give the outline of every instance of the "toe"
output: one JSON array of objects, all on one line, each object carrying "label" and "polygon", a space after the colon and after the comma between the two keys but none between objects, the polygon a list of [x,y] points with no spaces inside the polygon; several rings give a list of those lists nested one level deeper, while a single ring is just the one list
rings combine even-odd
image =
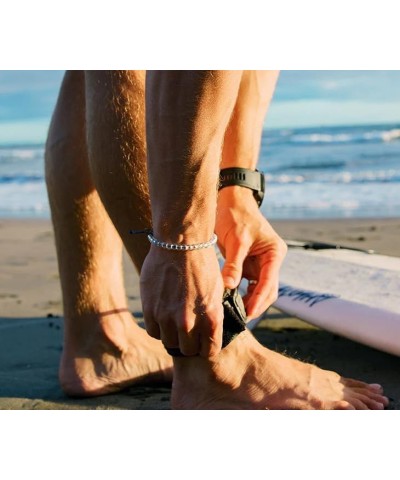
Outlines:
[{"label": "toe", "polygon": [[349,399],[349,403],[353,406],[355,410],[369,410],[369,409],[365,403],[357,398],[353,397],[354,398]]},{"label": "toe", "polygon": [[369,391],[370,392],[364,393],[364,394],[376,402],[383,404],[385,407],[389,405],[389,399],[385,396],[375,393],[373,393]]},{"label": "toe", "polygon": [[370,385],[364,382],[352,379],[346,378],[342,378],[342,382],[346,387],[355,388],[363,388],[368,389]]},{"label": "toe", "polygon": [[369,384],[369,387],[370,389],[375,391],[379,393],[383,393],[383,387],[379,384]]},{"label": "toe", "polygon": [[355,410],[356,408],[348,402],[343,400],[335,403],[332,408],[334,410]]},{"label": "toe", "polygon": [[354,392],[353,394],[352,392],[353,398],[349,401],[353,403],[353,399],[357,400],[363,404],[370,410],[382,410],[386,407],[384,405],[381,401],[377,401],[366,395]]},{"label": "toe", "polygon": [[384,406],[388,406],[389,404],[389,400],[387,397],[380,394],[375,391],[370,389],[360,388],[352,388],[351,390],[357,394],[359,394],[367,397],[376,402],[383,404]]},{"label": "toe", "polygon": [[360,381],[352,379],[346,378],[342,378],[342,383],[347,387],[353,388],[362,389],[374,392],[375,393],[382,394],[383,392],[383,387],[379,384],[373,383],[375,384],[370,384]]}]

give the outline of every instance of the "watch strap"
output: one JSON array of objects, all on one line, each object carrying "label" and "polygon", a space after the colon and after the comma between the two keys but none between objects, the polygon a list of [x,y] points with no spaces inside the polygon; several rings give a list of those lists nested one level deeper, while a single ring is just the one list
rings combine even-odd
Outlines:
[{"label": "watch strap", "polygon": [[229,168],[221,169],[219,181],[219,190],[225,187],[236,185],[251,189],[259,207],[261,204],[264,196],[265,186],[265,179],[263,173],[255,170],[237,167],[231,167]]}]

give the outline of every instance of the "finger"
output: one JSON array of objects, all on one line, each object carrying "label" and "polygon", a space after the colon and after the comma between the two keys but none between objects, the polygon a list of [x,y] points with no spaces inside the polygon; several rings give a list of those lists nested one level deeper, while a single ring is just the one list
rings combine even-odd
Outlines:
[{"label": "finger", "polygon": [[214,315],[208,317],[206,324],[203,324],[200,333],[200,355],[205,358],[213,357],[219,354],[221,350],[222,346],[223,318],[223,308],[221,303],[221,307],[217,309]]},{"label": "finger", "polygon": [[279,272],[285,255],[277,254],[272,257],[267,256],[265,261],[261,263],[262,265],[257,285],[248,300],[247,306],[248,310],[248,317],[255,318],[263,313],[278,297],[279,281]]},{"label": "finger", "polygon": [[175,326],[172,321],[160,322],[160,335],[163,345],[167,348],[179,348],[179,342],[177,330]]},{"label": "finger", "polygon": [[234,288],[238,286],[242,277],[243,264],[245,260],[249,250],[247,243],[243,241],[241,242],[231,241],[233,242],[227,242],[226,247],[226,251],[225,262],[222,271],[222,275],[225,287],[230,288]]},{"label": "finger", "polygon": [[199,354],[200,350],[200,340],[198,332],[195,328],[188,332],[181,330],[178,331],[179,343],[179,347],[182,354],[186,356],[194,356]]},{"label": "finger", "polygon": [[275,262],[273,263],[266,263],[261,269],[259,278],[254,290],[247,295],[245,300],[246,310],[249,319],[255,318],[263,313],[277,298],[279,283],[279,274],[280,262]]},{"label": "finger", "polygon": [[258,284],[258,280],[250,279],[249,279],[246,293],[245,297],[251,297],[255,289],[257,284]]},{"label": "finger", "polygon": [[148,334],[152,337],[156,339],[160,339],[161,338],[160,334],[160,330],[159,326],[150,315],[145,315],[144,313],[144,320],[145,328]]},{"label": "finger", "polygon": [[252,296],[245,295],[244,302],[248,320],[251,320],[260,316],[277,300],[278,296],[278,283],[275,285],[267,289],[255,288],[251,295]]},{"label": "finger", "polygon": [[249,300],[252,296],[254,293],[254,291],[258,282],[258,280],[249,280],[249,283],[248,283],[246,292],[242,298],[245,308],[246,312],[246,316],[248,313],[248,304]]},{"label": "finger", "polygon": [[269,272],[267,268],[263,268],[261,272],[258,282],[249,290],[243,300],[244,300],[245,305],[248,318],[254,318],[260,315],[267,310],[268,307],[276,300],[279,286],[277,275],[272,272]]}]

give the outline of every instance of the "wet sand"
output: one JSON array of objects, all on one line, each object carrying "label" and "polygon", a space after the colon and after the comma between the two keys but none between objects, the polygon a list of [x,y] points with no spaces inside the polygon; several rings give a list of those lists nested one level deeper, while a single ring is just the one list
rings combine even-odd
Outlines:
[{"label": "wet sand", "polygon": [[[65,396],[58,385],[57,374],[58,363],[62,347],[62,335],[63,329],[61,296],[52,228],[48,220],[8,220],[0,220],[0,409],[169,409],[170,389],[164,386],[150,387],[134,387],[120,394],[88,399],[70,399]],[[400,409],[400,358],[383,353],[318,329],[271,308],[254,332],[257,338],[266,346],[348,376],[370,382],[379,382],[384,386],[386,394],[391,398],[390,409]],[[400,219],[373,219],[351,220],[276,221],[271,223],[284,239],[327,241],[374,250],[379,253],[400,257]],[[124,264],[129,306],[139,322],[142,318],[137,274],[125,255]]]}]

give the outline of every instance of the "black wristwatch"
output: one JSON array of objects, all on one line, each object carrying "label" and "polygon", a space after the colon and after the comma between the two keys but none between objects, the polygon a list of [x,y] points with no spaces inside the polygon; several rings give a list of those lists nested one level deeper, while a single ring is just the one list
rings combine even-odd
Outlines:
[{"label": "black wristwatch", "polygon": [[264,174],[256,170],[252,170],[244,168],[232,167],[220,170],[219,186],[219,190],[227,186],[238,185],[251,189],[259,207],[260,207],[264,197],[265,189],[265,181]]}]

